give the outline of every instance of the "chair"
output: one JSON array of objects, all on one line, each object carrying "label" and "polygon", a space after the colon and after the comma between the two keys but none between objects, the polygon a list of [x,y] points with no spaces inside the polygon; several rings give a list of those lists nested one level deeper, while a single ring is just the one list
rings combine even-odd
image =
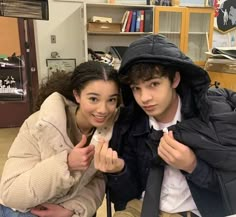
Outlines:
[{"label": "chair", "polygon": [[112,212],[111,205],[110,194],[109,189],[110,188],[106,187],[106,203],[107,213],[107,217],[112,217]]}]

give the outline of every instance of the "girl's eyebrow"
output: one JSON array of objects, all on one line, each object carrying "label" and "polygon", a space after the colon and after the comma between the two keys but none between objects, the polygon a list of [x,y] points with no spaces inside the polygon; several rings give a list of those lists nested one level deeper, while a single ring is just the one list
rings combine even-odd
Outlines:
[{"label": "girl's eyebrow", "polygon": [[[100,96],[100,94],[91,92],[89,93],[85,94],[87,95]],[[110,97],[119,96],[119,93],[116,93],[109,96]]]}]

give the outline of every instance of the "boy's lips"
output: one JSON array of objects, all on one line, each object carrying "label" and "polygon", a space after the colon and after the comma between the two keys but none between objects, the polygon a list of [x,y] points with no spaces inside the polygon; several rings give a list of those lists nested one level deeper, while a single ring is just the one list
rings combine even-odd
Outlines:
[{"label": "boy's lips", "polygon": [[147,106],[143,106],[143,109],[147,111],[150,111],[154,109],[155,107],[155,105],[151,105]]}]

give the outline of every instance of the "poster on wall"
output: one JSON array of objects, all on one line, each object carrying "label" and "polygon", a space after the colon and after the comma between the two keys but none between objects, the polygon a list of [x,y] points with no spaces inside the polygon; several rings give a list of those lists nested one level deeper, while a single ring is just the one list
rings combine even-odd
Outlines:
[{"label": "poster on wall", "polygon": [[226,33],[235,29],[236,29],[236,0],[214,0],[215,16],[214,22],[214,26],[216,30],[222,33]]},{"label": "poster on wall", "polygon": [[67,58],[69,59],[46,59],[46,65],[48,69],[48,75],[49,77],[52,73],[56,73],[58,71],[62,71],[69,72],[74,70],[76,66],[76,59],[72,58]]}]

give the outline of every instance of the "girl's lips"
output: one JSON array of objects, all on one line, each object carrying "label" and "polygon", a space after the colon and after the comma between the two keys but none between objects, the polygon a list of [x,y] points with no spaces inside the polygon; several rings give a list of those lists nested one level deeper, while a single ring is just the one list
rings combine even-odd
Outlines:
[{"label": "girl's lips", "polygon": [[102,123],[106,121],[106,117],[102,116],[104,117],[96,116],[94,114],[94,118],[96,122]]}]

